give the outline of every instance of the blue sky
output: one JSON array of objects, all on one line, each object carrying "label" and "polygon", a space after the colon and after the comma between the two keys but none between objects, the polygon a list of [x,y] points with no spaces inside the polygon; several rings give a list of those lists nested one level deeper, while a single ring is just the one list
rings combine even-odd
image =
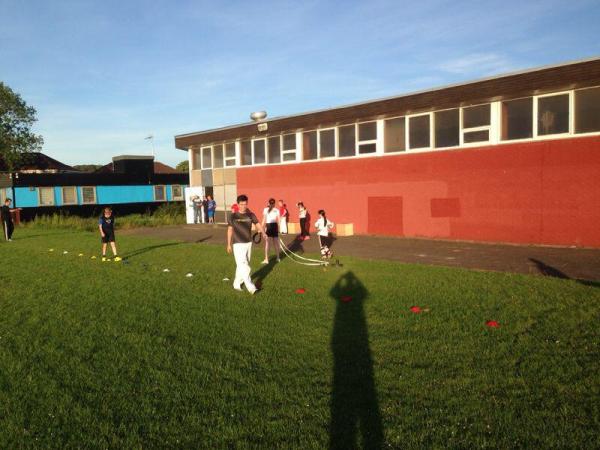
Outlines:
[{"label": "blue sky", "polygon": [[248,121],[249,112],[266,109],[271,117],[356,102],[522,69],[600,55],[600,4],[599,0],[439,1],[402,2],[397,0],[343,1],[78,1],[0,1],[0,78],[39,110],[36,131],[45,136],[44,152],[66,163],[107,163],[114,154],[150,154],[151,146],[143,137],[154,134],[157,159],[172,165],[186,158],[186,154],[174,148],[174,135]]}]

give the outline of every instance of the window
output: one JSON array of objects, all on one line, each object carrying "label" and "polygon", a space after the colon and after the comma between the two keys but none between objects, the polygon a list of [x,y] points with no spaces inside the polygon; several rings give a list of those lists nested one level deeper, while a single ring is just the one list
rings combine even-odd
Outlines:
[{"label": "window", "polygon": [[282,149],[282,161],[296,161],[296,151],[297,147],[296,140],[296,134],[287,134],[282,137],[283,142]]},{"label": "window", "polygon": [[319,130],[319,157],[322,158],[335,157],[335,129],[329,129],[325,130]]},{"label": "window", "polygon": [[561,94],[559,95],[545,96],[537,98],[537,117],[538,122],[537,135],[539,136],[555,134],[569,133],[569,94]]},{"label": "window", "polygon": [[354,123],[353,125],[339,127],[338,132],[339,139],[339,143],[338,156],[342,157],[349,156],[356,156],[356,131]]},{"label": "window", "polygon": [[62,203],[66,205],[75,204],[77,204],[77,196],[76,187],[74,186],[68,186],[66,187],[62,187]]},{"label": "window", "polygon": [[252,164],[252,155],[251,142],[249,141],[242,141],[241,144],[241,165],[243,166],[247,166]]},{"label": "window", "polygon": [[266,140],[262,139],[260,140],[256,140],[252,141],[253,149],[253,164],[266,164]]},{"label": "window", "polygon": [[217,145],[213,147],[213,168],[222,168],[223,166],[223,145]]},{"label": "window", "polygon": [[83,186],[85,187],[81,187],[81,191],[82,201],[83,204],[93,204],[97,203],[96,198],[96,188],[92,186]]},{"label": "window", "polygon": [[268,164],[281,163],[281,136],[275,136],[268,139]]},{"label": "window", "polygon": [[453,109],[449,110],[441,111],[435,113],[434,121],[435,129],[435,147],[439,148],[459,146],[460,142],[459,109]]},{"label": "window", "polygon": [[38,187],[39,195],[39,202],[40,206],[51,206],[55,204],[54,199],[54,188],[52,187],[40,187],[39,189]]},{"label": "window", "polygon": [[211,153],[212,151],[212,147],[206,147],[201,149],[202,155],[202,169],[207,169],[212,167],[212,157]]},{"label": "window", "polygon": [[193,149],[192,152],[192,170],[197,170],[201,169],[201,158],[200,156],[201,154],[199,149]]},{"label": "window", "polygon": [[163,185],[156,185],[158,186],[154,186],[154,200],[157,201],[164,201],[166,200],[165,191],[165,186]]},{"label": "window", "polygon": [[502,140],[524,139],[533,137],[533,99],[530,97],[504,102],[502,104]]},{"label": "window", "polygon": [[600,132],[600,87],[596,87],[594,88],[584,89],[575,91],[575,133]]},{"label": "window", "polygon": [[175,200],[183,200],[183,190],[181,186],[179,185],[172,185],[172,199]]},{"label": "window", "polygon": [[409,117],[409,149],[430,148],[430,114],[425,115]]},{"label": "window", "polygon": [[308,132],[303,132],[303,160],[313,160],[317,158],[317,131],[312,131]]},{"label": "window", "polygon": [[406,151],[405,117],[400,118],[390,119],[384,122],[384,152],[387,153]]},{"label": "window", "polygon": [[377,128],[377,122],[369,122],[367,123],[362,123],[358,124],[358,153],[361,154],[372,153],[376,152]]},{"label": "window", "polygon": [[488,104],[482,105],[462,108],[462,137],[465,144],[480,142],[486,142],[490,140],[491,110],[491,105]]},{"label": "window", "polygon": [[225,166],[228,167],[235,166],[236,164],[236,152],[235,143],[231,142],[233,143],[229,143],[225,144]]}]

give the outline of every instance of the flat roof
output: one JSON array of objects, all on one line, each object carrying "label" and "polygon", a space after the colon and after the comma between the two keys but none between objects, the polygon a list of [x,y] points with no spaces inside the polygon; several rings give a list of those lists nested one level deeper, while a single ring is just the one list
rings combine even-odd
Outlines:
[{"label": "flat roof", "polygon": [[[197,145],[231,139],[236,134],[231,132],[239,129],[241,138],[259,135],[256,125],[260,123],[268,123],[269,129],[265,134],[274,133],[270,126],[279,122],[289,124],[291,129],[305,126],[302,119],[308,117],[323,117],[323,124],[347,120],[347,114],[335,114],[344,111],[356,111],[355,118],[360,118],[386,114],[386,108],[368,108],[373,106],[384,105],[392,106],[408,102],[402,102],[422,98],[431,98],[433,94],[440,95],[454,91],[465,93],[470,88],[498,86],[499,90],[496,94],[483,92],[477,97],[476,91],[464,97],[467,102],[479,97],[482,101],[494,97],[506,98],[512,92],[514,96],[525,95],[527,90],[543,90],[571,83],[578,87],[586,87],[588,81],[600,83],[600,56],[590,58],[539,67],[492,76],[465,82],[456,83],[408,93],[338,106],[271,118],[256,122],[251,121],[195,132],[175,135],[176,148],[185,149],[190,145]],[[518,82],[502,83],[507,80],[519,80],[524,84],[520,86]],[[417,109],[427,107],[415,101]],[[308,121],[307,126],[316,126],[315,121]],[[439,102],[434,101],[429,108],[436,106]],[[284,131],[280,126],[274,132]],[[538,88],[535,84],[536,80],[540,81]],[[249,127],[253,131],[248,135]],[[400,107],[397,112],[402,112]]]}]

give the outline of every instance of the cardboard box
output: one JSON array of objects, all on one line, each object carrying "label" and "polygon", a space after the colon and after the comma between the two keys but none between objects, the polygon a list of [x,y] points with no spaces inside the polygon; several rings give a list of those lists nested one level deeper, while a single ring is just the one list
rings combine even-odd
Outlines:
[{"label": "cardboard box", "polygon": [[300,234],[300,224],[298,223],[292,222],[288,222],[287,224],[288,230],[288,234]]},{"label": "cardboard box", "polygon": [[351,223],[349,224],[336,224],[336,235],[339,236],[353,236],[354,234],[353,228],[353,224]]}]

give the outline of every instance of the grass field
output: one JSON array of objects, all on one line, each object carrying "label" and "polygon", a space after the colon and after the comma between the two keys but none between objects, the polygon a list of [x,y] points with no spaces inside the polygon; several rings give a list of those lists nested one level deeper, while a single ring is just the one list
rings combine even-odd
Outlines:
[{"label": "grass field", "polygon": [[[127,264],[89,259],[100,247],[96,233],[18,228],[13,243],[0,243],[0,448],[7,448],[404,448],[600,448],[600,288],[567,280],[342,258],[342,268],[301,267],[288,260],[261,268],[256,245],[253,265],[264,289],[255,296],[237,292],[222,278],[233,276],[233,261],[220,246],[177,243],[130,237],[116,238]],[[500,328],[486,327],[487,320],[499,321]],[[415,305],[423,309],[420,314],[409,311]]]}]

